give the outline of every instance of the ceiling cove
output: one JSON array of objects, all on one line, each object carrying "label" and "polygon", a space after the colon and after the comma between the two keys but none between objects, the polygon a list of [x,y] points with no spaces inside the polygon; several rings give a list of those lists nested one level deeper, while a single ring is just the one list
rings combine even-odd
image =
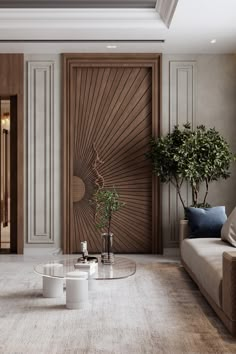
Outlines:
[{"label": "ceiling cove", "polygon": [[[168,33],[170,24],[174,14],[178,0],[90,0],[37,0],[33,1],[27,0],[0,0],[0,41],[29,41],[27,40],[48,41],[59,40],[66,41],[102,41],[111,40],[115,41],[138,40],[144,41],[148,40],[164,42]],[[63,4],[67,7],[62,8]]]},{"label": "ceiling cove", "polygon": [[0,8],[155,8],[156,4],[156,0],[0,0]]},{"label": "ceiling cove", "polygon": [[[53,20],[57,18],[58,15],[61,16],[59,9],[68,9],[67,13],[64,13],[64,17],[67,16],[68,20],[73,19],[77,16],[78,21],[84,16],[88,21],[90,15],[92,20],[96,19],[102,20],[106,19],[106,12],[104,19],[102,17],[102,11],[106,10],[112,19],[116,18],[116,12],[118,20],[127,19],[127,15],[132,19],[132,12],[134,12],[134,20],[138,11],[140,16],[138,20],[148,20],[152,19],[156,12],[159,16],[155,19],[161,19],[167,27],[169,27],[177,5],[178,0],[66,0],[5,0],[0,0],[0,20],[4,20],[4,17],[10,21],[12,15],[14,19],[24,20],[24,14],[20,10],[26,9],[25,19],[29,21],[29,15],[35,19],[36,11],[39,13],[36,19],[39,19],[39,15],[43,19],[48,17],[48,10],[57,9],[58,11],[54,13]],[[68,11],[73,8],[73,14]]]}]

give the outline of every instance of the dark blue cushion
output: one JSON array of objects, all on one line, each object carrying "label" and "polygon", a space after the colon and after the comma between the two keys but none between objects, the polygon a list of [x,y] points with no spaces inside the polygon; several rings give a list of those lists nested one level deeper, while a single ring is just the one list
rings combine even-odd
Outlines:
[{"label": "dark blue cushion", "polygon": [[198,208],[190,207],[186,208],[186,216],[189,222],[190,229],[191,233],[189,238],[212,237],[221,237],[221,229],[227,218],[225,211],[225,206],[217,206],[219,207],[205,208]]}]

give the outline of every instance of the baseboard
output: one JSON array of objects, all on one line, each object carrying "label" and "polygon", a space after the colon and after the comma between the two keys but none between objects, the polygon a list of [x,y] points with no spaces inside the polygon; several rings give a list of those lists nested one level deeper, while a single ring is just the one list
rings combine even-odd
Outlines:
[{"label": "baseboard", "polygon": [[163,255],[166,256],[173,256],[180,257],[180,249],[178,248],[164,248],[163,251]]},{"label": "baseboard", "polygon": [[41,246],[35,247],[37,246],[25,246],[24,249],[24,255],[31,256],[57,256],[61,254],[62,254],[62,249],[60,248]]},{"label": "baseboard", "polygon": [[[51,247],[47,245],[41,246],[43,245],[38,246],[32,245],[33,246],[25,245],[24,250],[24,254],[26,255],[33,256],[38,255],[51,256],[58,256],[62,254],[63,254],[62,249],[60,248]],[[178,248],[164,248],[163,251],[163,255],[166,256],[180,257],[180,249]]]}]

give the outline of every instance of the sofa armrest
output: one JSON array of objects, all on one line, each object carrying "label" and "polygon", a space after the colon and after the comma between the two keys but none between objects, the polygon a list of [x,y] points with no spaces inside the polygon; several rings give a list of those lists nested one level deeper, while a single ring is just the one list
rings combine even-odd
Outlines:
[{"label": "sofa armrest", "polygon": [[188,221],[189,220],[180,220],[179,229],[179,239],[180,245],[182,241],[189,236],[190,232]]},{"label": "sofa armrest", "polygon": [[223,255],[223,268],[222,291],[222,306],[223,310],[228,317],[228,318],[232,320],[236,320],[236,251],[232,252],[224,252]]}]

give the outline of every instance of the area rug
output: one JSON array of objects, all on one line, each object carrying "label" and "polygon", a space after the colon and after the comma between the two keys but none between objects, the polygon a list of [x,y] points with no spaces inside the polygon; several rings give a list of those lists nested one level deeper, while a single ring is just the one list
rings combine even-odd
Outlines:
[{"label": "area rug", "polygon": [[13,263],[4,264],[4,275],[0,279],[0,353],[9,354],[29,353],[34,354],[59,354],[64,353],[77,354],[146,354],[156,353],[175,354],[186,353],[219,354],[236,353],[236,342],[229,334],[221,322],[216,316],[196,287],[179,263],[160,263],[138,264],[136,275],[127,279],[107,281],[99,281],[98,290],[90,293],[90,307],[85,310],[66,310],[65,305],[65,297],[60,299],[46,299],[42,297],[41,278],[32,272],[33,263]]}]

